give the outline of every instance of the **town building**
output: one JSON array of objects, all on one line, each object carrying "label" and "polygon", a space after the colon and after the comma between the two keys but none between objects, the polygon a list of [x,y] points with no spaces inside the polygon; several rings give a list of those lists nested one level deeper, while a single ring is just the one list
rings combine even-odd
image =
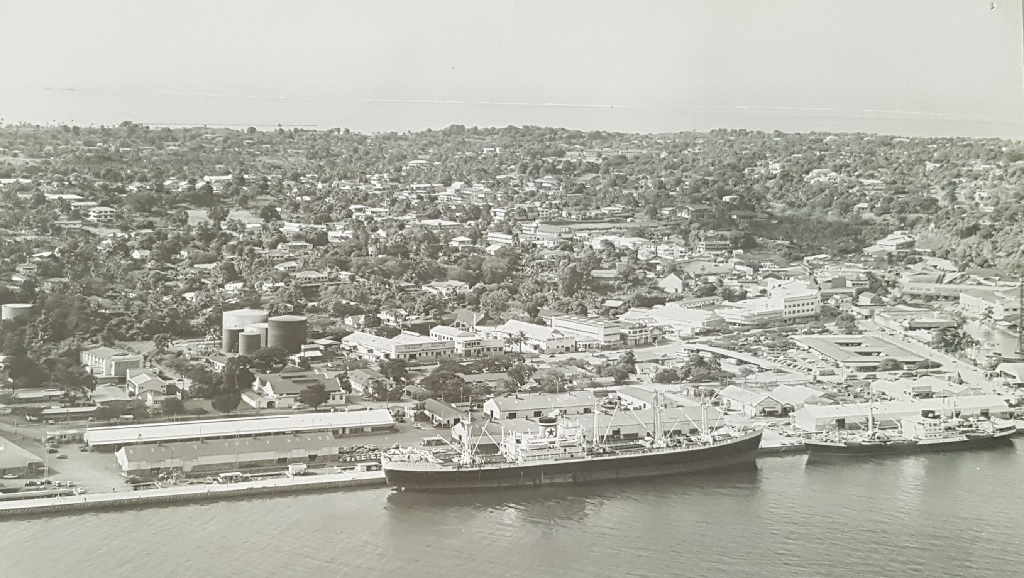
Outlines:
[{"label": "town building", "polygon": [[[515,320],[510,320],[487,331],[488,335],[495,338],[504,340],[507,345],[506,349],[514,351],[525,349],[529,351],[540,353],[555,353],[576,351],[576,336],[553,328]],[[509,339],[516,340],[521,337],[523,342],[514,344]]]},{"label": "town building", "polygon": [[363,368],[354,370],[349,372],[349,382],[353,392],[361,395],[370,392],[374,382],[379,380],[390,385],[393,383],[380,372],[371,368]]},{"label": "town building", "polygon": [[1021,288],[1014,287],[1012,288],[980,288],[970,289],[960,294],[960,306],[966,316],[978,319],[986,317],[990,320],[1000,321],[1012,317],[1017,318],[1020,314],[1020,300]]},{"label": "town building", "polygon": [[432,338],[409,332],[404,332],[392,338],[385,338],[362,332],[356,332],[343,338],[341,343],[342,347],[357,354],[365,359],[373,361],[384,359],[402,359],[408,361],[434,361],[446,359],[450,359],[455,356],[455,344],[450,341],[438,341]]},{"label": "town building", "polygon": [[505,347],[505,341],[501,339],[485,339],[476,333],[449,326],[435,326],[430,331],[430,338],[440,342],[450,342],[454,344],[454,355],[463,358],[468,358],[495,355],[503,352]]},{"label": "town building", "polygon": [[470,289],[468,283],[455,280],[447,281],[436,281],[422,286],[422,290],[430,294],[436,295],[446,299],[462,294],[469,293]]},{"label": "town building", "polygon": [[822,335],[818,336],[800,336],[792,338],[799,346],[814,353],[820,358],[852,371],[875,371],[884,359],[892,359],[903,365],[914,364],[925,360],[925,358],[881,337],[866,335]]},{"label": "town building", "polygon": [[144,359],[142,355],[134,354],[123,350],[107,347],[97,347],[92,349],[82,351],[80,355],[81,362],[91,373],[99,378],[125,378],[129,369],[138,369],[143,367]]},{"label": "town building", "polygon": [[675,302],[664,305],[658,305],[651,308],[633,308],[618,317],[622,322],[640,322],[652,327],[659,329],[662,334],[680,337],[685,337],[719,331],[725,328],[726,324],[724,319],[715,312],[678,306]]},{"label": "town building", "polygon": [[606,347],[618,344],[620,341],[621,323],[617,320],[598,317],[588,317],[577,315],[562,315],[551,318],[551,327],[565,334],[575,335],[577,349],[585,349]]},{"label": "town building", "polygon": [[484,403],[483,411],[490,419],[499,420],[522,418],[536,418],[549,415],[553,412],[569,415],[577,415],[590,414],[594,412],[598,402],[593,392],[587,390],[555,394],[517,395],[508,395],[491,398]]},{"label": "town building", "polygon": [[261,374],[257,375],[251,389],[242,392],[242,399],[250,406],[259,409],[265,409],[286,408],[298,403],[300,394],[306,389],[313,386],[322,385],[330,396],[325,405],[344,405],[346,401],[345,394],[337,378],[333,377],[328,378],[325,374],[294,368],[286,368],[279,373],[273,374]]},{"label": "town building", "polygon": [[435,427],[450,428],[460,423],[465,415],[449,403],[430,398],[423,401],[423,412]]},{"label": "town building", "polygon": [[718,396],[722,401],[725,408],[731,410],[738,411],[749,417],[776,416],[785,415],[788,406],[776,399],[769,393],[752,391],[733,385],[729,385],[721,390]]}]

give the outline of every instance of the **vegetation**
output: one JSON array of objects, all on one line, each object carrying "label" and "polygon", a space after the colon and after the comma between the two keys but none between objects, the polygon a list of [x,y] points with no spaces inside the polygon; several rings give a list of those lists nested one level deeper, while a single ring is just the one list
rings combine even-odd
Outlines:
[{"label": "vegetation", "polygon": [[327,390],[325,385],[321,383],[317,383],[309,386],[302,390],[298,396],[298,401],[316,409],[320,406],[328,402],[330,398],[330,394]]}]

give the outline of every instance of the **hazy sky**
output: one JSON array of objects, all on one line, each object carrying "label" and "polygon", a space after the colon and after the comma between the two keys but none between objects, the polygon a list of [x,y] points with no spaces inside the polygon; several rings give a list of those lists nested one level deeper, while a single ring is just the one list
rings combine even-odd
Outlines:
[{"label": "hazy sky", "polygon": [[767,128],[812,128],[857,130],[866,118],[884,130],[889,120],[902,127],[908,119],[927,132],[1024,135],[1021,3],[974,0],[817,0],[443,1],[229,1],[1,0],[0,9],[0,115],[5,121],[111,123],[125,119],[154,124],[311,124],[369,130],[401,130],[453,124],[560,124],[613,129],[674,130],[710,123]]}]

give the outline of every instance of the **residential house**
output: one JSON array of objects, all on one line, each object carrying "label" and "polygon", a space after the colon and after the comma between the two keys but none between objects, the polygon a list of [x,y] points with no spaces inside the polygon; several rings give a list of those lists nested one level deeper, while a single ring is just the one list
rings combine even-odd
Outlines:
[{"label": "residential house", "polygon": [[302,391],[314,385],[323,385],[329,394],[327,405],[344,405],[346,400],[344,391],[335,377],[329,378],[325,375],[317,372],[304,370],[297,368],[287,368],[276,374],[258,374],[252,388],[243,392],[242,399],[249,405],[255,408],[271,409],[288,407],[299,402],[299,397]]}]

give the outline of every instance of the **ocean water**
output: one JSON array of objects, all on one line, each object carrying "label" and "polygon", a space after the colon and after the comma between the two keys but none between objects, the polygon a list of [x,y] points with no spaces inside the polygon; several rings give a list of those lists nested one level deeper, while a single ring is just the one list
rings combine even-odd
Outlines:
[{"label": "ocean water", "polygon": [[27,122],[38,124],[114,125],[127,120],[152,126],[224,126],[240,128],[251,126],[266,130],[281,126],[316,129],[345,128],[360,132],[434,130],[454,124],[484,127],[536,125],[576,129],[648,133],[709,130],[723,128],[792,132],[862,132],[911,136],[962,136],[1024,138],[1024,118],[1019,116],[973,115],[950,115],[901,111],[824,108],[693,107],[681,106],[644,107],[496,102],[362,99],[344,95],[320,95],[307,97],[153,91],[21,87],[8,85],[0,87],[0,123]]},{"label": "ocean water", "polygon": [[636,482],[456,495],[401,493],[381,488],[52,518],[0,521],[0,576],[164,576],[498,576],[533,578],[541,576],[834,577],[999,577],[1020,575],[1024,558],[1020,536],[1024,508],[1019,481],[1024,478],[1024,444],[988,451],[809,463],[806,456],[761,458],[755,468],[696,477],[670,477]]}]

